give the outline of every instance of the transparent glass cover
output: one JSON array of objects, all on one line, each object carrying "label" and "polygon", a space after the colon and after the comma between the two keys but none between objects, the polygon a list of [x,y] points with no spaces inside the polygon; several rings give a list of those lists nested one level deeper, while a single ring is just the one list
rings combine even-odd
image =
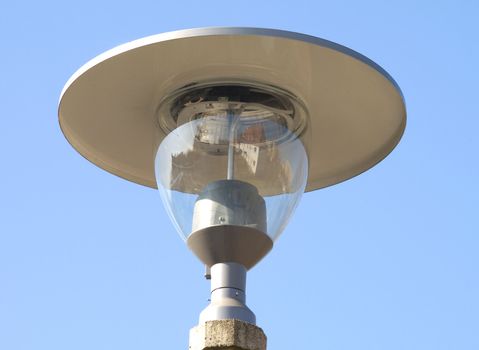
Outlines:
[{"label": "transparent glass cover", "polygon": [[155,169],[158,187],[164,204],[177,230],[184,239],[197,230],[213,225],[242,225],[256,228],[275,240],[283,230],[298,203],[307,182],[308,160],[304,142],[307,117],[305,109],[292,97],[276,90],[264,90],[257,87],[230,84],[198,87],[179,92],[161,105],[159,111],[160,125],[167,128],[176,123],[177,127],[170,131],[159,146],[155,161]]}]

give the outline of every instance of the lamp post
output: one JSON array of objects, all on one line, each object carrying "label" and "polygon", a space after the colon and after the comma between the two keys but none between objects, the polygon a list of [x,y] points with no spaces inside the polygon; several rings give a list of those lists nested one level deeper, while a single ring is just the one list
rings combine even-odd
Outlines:
[{"label": "lamp post", "polygon": [[107,171],[139,184],[158,188],[167,211],[181,237],[206,268],[211,279],[211,304],[200,314],[200,326],[210,322],[236,320],[254,328],[256,318],[245,302],[246,273],[268,253],[286,225],[303,193],[338,183],[365,171],[383,159],[399,142],[405,127],[406,113],[402,95],[394,80],[380,67],[362,55],[332,42],[301,34],[275,30],[248,28],[206,28],[179,31],[152,36],[117,47],[95,58],[77,71],[64,86],[59,105],[59,119],[62,130],[69,142],[86,158]]}]

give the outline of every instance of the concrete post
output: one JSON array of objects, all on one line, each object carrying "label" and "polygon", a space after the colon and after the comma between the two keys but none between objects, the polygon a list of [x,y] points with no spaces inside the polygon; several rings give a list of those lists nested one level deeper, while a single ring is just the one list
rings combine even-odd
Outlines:
[{"label": "concrete post", "polygon": [[208,321],[195,327],[190,330],[189,341],[189,350],[266,350],[266,336],[261,328],[249,323],[238,320],[227,319],[229,320],[218,320]]}]

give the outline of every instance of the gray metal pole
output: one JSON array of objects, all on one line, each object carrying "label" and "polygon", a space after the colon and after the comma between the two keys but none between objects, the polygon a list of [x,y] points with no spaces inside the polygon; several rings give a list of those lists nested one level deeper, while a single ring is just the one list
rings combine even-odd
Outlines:
[{"label": "gray metal pole", "polygon": [[234,144],[236,137],[236,128],[239,117],[235,111],[230,108],[227,112],[229,127],[229,134],[228,155],[227,178],[229,180],[234,179]]},{"label": "gray metal pole", "polygon": [[211,267],[211,304],[200,313],[200,324],[207,321],[233,319],[240,320],[252,324],[256,324],[256,318],[253,312],[245,305],[246,299],[245,291],[246,287],[246,276],[247,270],[243,265],[236,263],[218,263]]}]

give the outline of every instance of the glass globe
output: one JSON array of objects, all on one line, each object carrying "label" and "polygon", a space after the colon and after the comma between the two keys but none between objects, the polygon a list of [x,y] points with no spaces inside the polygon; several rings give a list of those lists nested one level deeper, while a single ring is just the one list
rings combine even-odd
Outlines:
[{"label": "glass globe", "polygon": [[299,201],[306,185],[308,170],[308,159],[304,141],[306,137],[307,115],[303,105],[290,94],[276,88],[244,83],[210,83],[186,88],[177,92],[161,103],[158,113],[160,126],[168,133],[159,146],[155,161],[155,169],[158,187],[165,207],[179,234],[185,241],[194,232],[213,226],[238,226],[252,228],[267,234],[272,241],[276,240],[284,229]]}]

